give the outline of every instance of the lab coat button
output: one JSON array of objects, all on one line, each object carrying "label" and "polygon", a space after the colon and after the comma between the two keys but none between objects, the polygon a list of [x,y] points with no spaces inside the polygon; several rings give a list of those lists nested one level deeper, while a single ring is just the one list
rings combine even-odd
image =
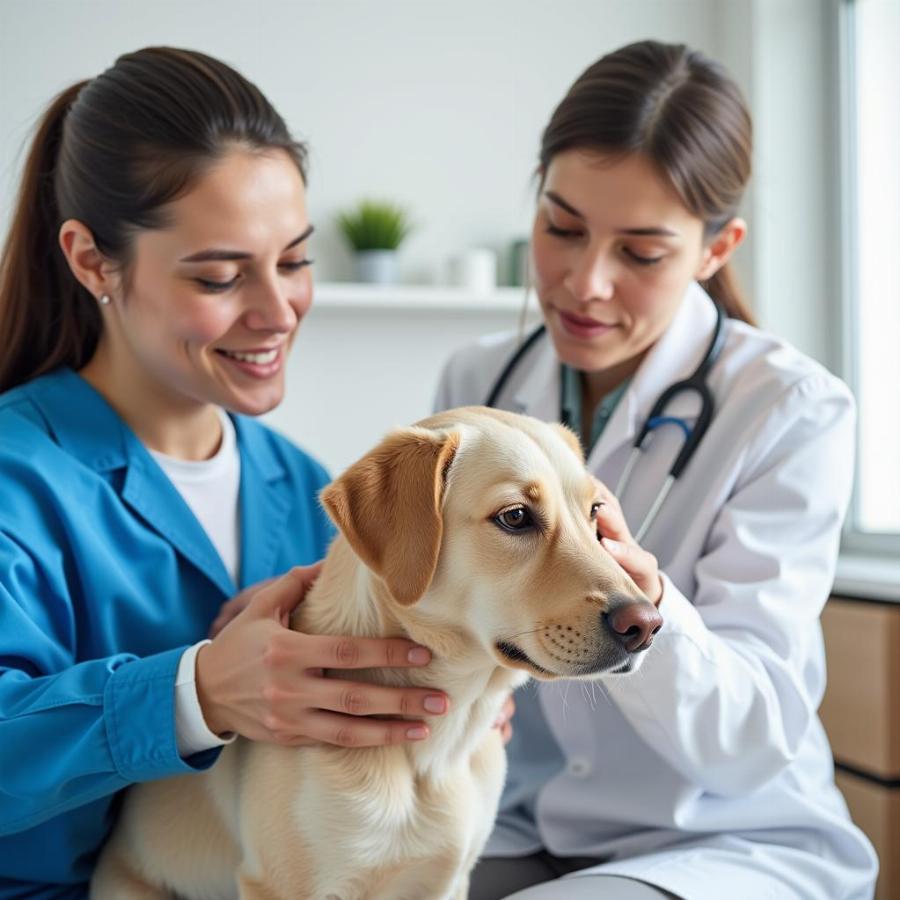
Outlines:
[{"label": "lab coat button", "polygon": [[576,778],[586,778],[591,772],[591,765],[589,760],[584,757],[574,757],[569,760],[567,769],[570,775]]}]

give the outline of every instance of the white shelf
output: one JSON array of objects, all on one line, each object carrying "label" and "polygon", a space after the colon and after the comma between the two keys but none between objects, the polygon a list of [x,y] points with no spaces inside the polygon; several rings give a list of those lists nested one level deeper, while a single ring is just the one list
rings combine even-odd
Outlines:
[{"label": "white shelf", "polygon": [[354,310],[363,309],[427,311],[450,312],[454,311],[477,312],[519,311],[522,307],[525,296],[525,287],[499,287],[488,293],[477,293],[466,289],[447,286],[402,284],[396,285],[378,285],[347,283],[317,283],[314,288],[314,309],[343,309]]}]

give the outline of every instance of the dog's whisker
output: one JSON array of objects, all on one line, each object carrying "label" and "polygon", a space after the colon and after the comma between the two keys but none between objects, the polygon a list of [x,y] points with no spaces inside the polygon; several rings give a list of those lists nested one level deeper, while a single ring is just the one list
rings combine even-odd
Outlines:
[{"label": "dog's whisker", "polygon": [[613,703],[605,687],[602,683],[596,683],[600,689],[599,692],[600,696],[604,699],[609,706],[613,706]]},{"label": "dog's whisker", "polygon": [[522,631],[509,636],[510,640],[523,636],[531,634],[536,634],[541,632],[545,630],[546,626],[540,626],[540,627],[533,629]]}]

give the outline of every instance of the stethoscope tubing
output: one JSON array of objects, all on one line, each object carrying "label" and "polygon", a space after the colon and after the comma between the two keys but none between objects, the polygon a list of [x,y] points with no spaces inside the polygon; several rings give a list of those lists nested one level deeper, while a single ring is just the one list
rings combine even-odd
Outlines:
[{"label": "stethoscope tubing", "polygon": [[542,323],[529,335],[517,349],[504,368],[497,377],[484,405],[490,408],[495,407],[500,395],[522,360],[525,356],[546,331],[546,326]]}]

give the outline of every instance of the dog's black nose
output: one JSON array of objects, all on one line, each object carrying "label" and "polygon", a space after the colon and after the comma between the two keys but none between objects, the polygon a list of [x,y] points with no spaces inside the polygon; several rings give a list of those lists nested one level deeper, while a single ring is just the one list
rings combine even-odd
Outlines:
[{"label": "dog's black nose", "polygon": [[648,648],[652,642],[652,638],[661,628],[663,621],[655,606],[645,600],[628,600],[618,602],[611,606],[609,610],[603,614],[606,619],[612,636],[630,653],[640,652]]}]

